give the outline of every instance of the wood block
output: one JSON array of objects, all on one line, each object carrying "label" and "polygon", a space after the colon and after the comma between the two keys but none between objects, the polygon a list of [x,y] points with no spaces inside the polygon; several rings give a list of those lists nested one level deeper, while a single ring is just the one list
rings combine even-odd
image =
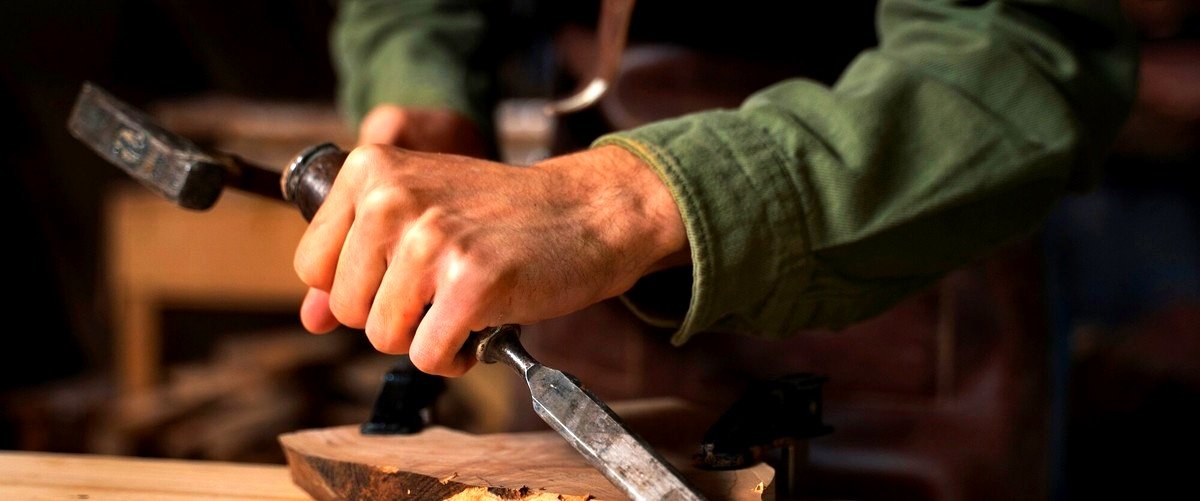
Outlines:
[{"label": "wood block", "polygon": [[[280,437],[294,482],[316,499],[436,499],[481,500],[501,499],[546,500],[627,499],[612,484],[586,462],[562,437],[552,432],[509,433],[474,435],[439,427],[432,427],[414,435],[390,436],[364,436],[359,433],[357,425],[287,433]],[[773,468],[763,464],[740,470],[717,472],[699,470],[690,466],[688,454],[670,454],[665,455],[710,499],[756,500],[772,494]]]}]

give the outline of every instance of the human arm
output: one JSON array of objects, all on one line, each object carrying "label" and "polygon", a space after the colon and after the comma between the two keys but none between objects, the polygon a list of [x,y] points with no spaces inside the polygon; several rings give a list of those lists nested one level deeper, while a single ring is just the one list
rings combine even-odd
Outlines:
[{"label": "human arm", "polygon": [[[676,343],[702,331],[731,331],[779,338],[809,327],[839,327],[875,314],[945,273],[1034,228],[1068,188],[1087,185],[1126,114],[1133,94],[1135,67],[1133,49],[1115,1],[959,1],[882,0],[879,10],[880,47],[858,56],[832,89],[807,80],[790,80],[757,93],[736,110],[706,112],[603,137],[596,144],[623,146],[650,164],[669,186],[685,220],[693,263],[691,272],[648,277],[623,297],[642,317],[677,328]],[[687,303],[665,305],[663,298],[690,297]]]},{"label": "human arm", "polygon": [[[469,330],[501,322],[527,322],[550,318],[622,292],[642,276],[691,257],[693,275],[675,283],[678,297],[689,297],[675,341],[705,330],[731,330],[779,337],[805,326],[837,326],[871,315],[934,278],[1031,228],[1066,189],[1093,169],[1127,109],[1132,89],[1133,63],[1119,29],[1114,5],[1089,2],[1017,2],[962,3],[885,0],[881,6],[882,48],[859,57],[833,89],[796,79],[760,92],[738,110],[708,112],[607,137],[593,149],[525,170],[443,156],[426,156],[379,147],[356,150],[297,252],[297,271],[308,285],[333,293],[332,314],[345,325],[365,326],[375,347],[391,352],[409,351],[416,365],[432,373],[459,374],[468,363],[454,356]],[[626,296],[645,314],[647,278]],[[448,229],[424,221],[449,217]],[[419,281],[415,286],[400,286],[402,276]]]}]

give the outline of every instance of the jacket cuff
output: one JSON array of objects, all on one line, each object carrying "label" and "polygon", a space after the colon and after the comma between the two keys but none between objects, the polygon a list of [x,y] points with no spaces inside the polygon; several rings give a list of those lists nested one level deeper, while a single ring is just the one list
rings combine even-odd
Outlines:
[{"label": "jacket cuff", "polygon": [[[780,155],[765,134],[732,111],[711,111],[656,123],[600,137],[592,146],[616,145],[633,153],[652,167],[669,189],[681,213],[691,249],[692,267],[689,273],[677,271],[646,276],[621,298],[635,314],[653,324],[678,328],[671,341],[679,345],[701,331],[756,333],[752,319],[778,299],[780,282],[772,278],[795,274],[795,263],[802,262],[806,254],[803,235],[786,233],[783,229],[804,227],[800,198],[787,178]],[[685,306],[682,299],[691,295]]]}]

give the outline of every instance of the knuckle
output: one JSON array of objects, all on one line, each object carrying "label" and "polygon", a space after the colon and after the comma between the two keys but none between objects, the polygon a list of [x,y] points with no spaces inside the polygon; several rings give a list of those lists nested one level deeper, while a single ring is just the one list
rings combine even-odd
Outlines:
[{"label": "knuckle", "polygon": [[401,187],[387,186],[381,186],[372,189],[364,195],[358,204],[358,213],[360,217],[384,219],[389,219],[400,215],[404,209],[412,205],[413,198],[409,191]]},{"label": "knuckle", "polygon": [[447,279],[452,283],[463,285],[470,285],[472,289],[477,289],[482,296],[497,290],[505,285],[507,279],[520,271],[507,265],[504,261],[492,253],[476,247],[465,245],[460,242],[455,242],[448,254],[451,265],[447,267]]},{"label": "knuckle", "polygon": [[410,347],[409,356],[414,366],[423,372],[431,374],[440,374],[445,365],[441,359],[441,356],[436,351],[424,346],[419,346],[415,345]]},{"label": "knuckle", "polygon": [[343,166],[358,169],[367,168],[379,164],[387,157],[389,150],[388,146],[377,144],[369,144],[354,148],[348,155]]},{"label": "knuckle", "polygon": [[406,235],[406,244],[410,253],[414,256],[421,258],[431,258],[437,255],[450,239],[452,231],[449,225],[442,217],[426,215],[414,223]]},{"label": "knuckle", "polygon": [[392,328],[385,323],[368,323],[366,330],[366,334],[373,347],[380,352],[393,355],[402,354],[408,351],[410,340],[405,334],[397,329]]},{"label": "knuckle", "polygon": [[323,290],[329,290],[332,284],[333,274],[329,267],[316,258],[312,252],[308,251],[302,247],[298,249],[294,256],[293,263],[294,270],[301,281],[307,286]]},{"label": "knuckle", "polygon": [[447,248],[447,244],[452,238],[451,231],[443,225],[436,223],[430,223],[428,219],[422,218],[415,221],[402,232],[394,247],[390,248],[390,263],[401,263],[417,276],[422,277],[427,273],[433,271],[433,267],[441,260]]},{"label": "knuckle", "polygon": [[481,271],[480,269],[484,264],[475,251],[461,238],[457,238],[450,242],[447,242],[445,254],[446,258],[452,266],[452,269],[457,272],[453,278],[459,279],[471,276],[476,272]]},{"label": "knuckle", "polygon": [[331,292],[329,300],[329,307],[335,318],[344,325],[354,328],[361,328],[365,326],[367,318],[367,309],[346,294],[338,291],[335,286],[335,290]]}]

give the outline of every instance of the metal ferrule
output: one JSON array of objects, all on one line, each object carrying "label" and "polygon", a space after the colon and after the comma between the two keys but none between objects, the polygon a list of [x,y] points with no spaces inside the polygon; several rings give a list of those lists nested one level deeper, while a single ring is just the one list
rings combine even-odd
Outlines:
[{"label": "metal ferrule", "polygon": [[284,199],[289,202],[294,202],[296,194],[305,170],[313,158],[332,151],[341,151],[338,147],[332,143],[326,142],[307,148],[293,158],[284,170],[280,179],[280,186]]}]

